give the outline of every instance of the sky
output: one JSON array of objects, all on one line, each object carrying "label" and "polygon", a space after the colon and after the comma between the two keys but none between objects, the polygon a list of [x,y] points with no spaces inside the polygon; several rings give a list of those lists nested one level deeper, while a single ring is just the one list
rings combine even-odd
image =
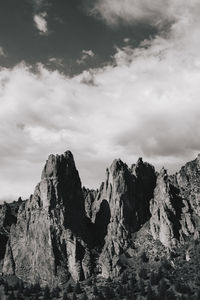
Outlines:
[{"label": "sky", "polygon": [[158,171],[163,165],[172,173],[176,171],[186,162],[195,158],[200,151],[200,21],[200,2],[196,0],[139,0],[19,0],[1,0],[0,5],[0,201],[11,201],[19,197],[26,198],[33,192],[36,184],[40,181],[41,171],[49,153],[60,154],[68,150],[72,150],[83,186],[97,189],[104,178],[105,170],[115,158],[120,158],[129,165],[136,162],[139,156],[154,165]]}]

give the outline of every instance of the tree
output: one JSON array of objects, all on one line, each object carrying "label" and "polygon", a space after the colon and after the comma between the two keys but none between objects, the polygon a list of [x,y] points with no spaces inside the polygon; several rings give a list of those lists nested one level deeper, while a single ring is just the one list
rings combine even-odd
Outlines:
[{"label": "tree", "polygon": [[44,289],[43,300],[49,300],[50,298],[50,291],[48,286],[47,285]]},{"label": "tree", "polygon": [[147,271],[145,268],[141,268],[139,272],[139,277],[145,280],[148,278]]},{"label": "tree", "polygon": [[67,292],[65,291],[63,295],[62,300],[68,300]]},{"label": "tree", "polygon": [[70,283],[69,283],[67,287],[67,293],[69,293],[73,292],[73,289]]},{"label": "tree", "polygon": [[94,296],[97,296],[99,294],[98,291],[97,287],[98,286],[94,285],[93,290],[93,292],[92,292]]},{"label": "tree", "polygon": [[77,282],[75,286],[74,291],[76,294],[81,294],[82,292],[81,287],[79,282]]},{"label": "tree", "polygon": [[82,300],[87,300],[88,298],[86,292],[84,291],[82,296],[81,299]]},{"label": "tree", "polygon": [[18,290],[16,297],[17,300],[22,300],[23,299],[20,291]]},{"label": "tree", "polygon": [[150,260],[149,259],[147,256],[145,251],[143,251],[141,255],[141,260],[145,263],[146,263]]},{"label": "tree", "polygon": [[140,291],[143,297],[145,294],[146,294],[144,282],[141,278],[139,283]]},{"label": "tree", "polygon": [[8,300],[15,300],[16,298],[13,291],[12,291],[8,298]]},{"label": "tree", "polygon": [[159,297],[163,299],[165,297],[167,289],[168,289],[168,286],[165,280],[166,279],[162,279],[159,284],[158,291]]},{"label": "tree", "polygon": [[147,295],[146,299],[149,300],[155,300],[156,298],[156,297],[155,293],[152,289],[150,284],[147,289]]},{"label": "tree", "polygon": [[75,293],[73,293],[72,300],[77,300],[77,297]]},{"label": "tree", "polygon": [[51,296],[52,294],[52,297],[58,298],[59,297],[60,289],[58,286],[56,287],[52,290]]},{"label": "tree", "polygon": [[8,293],[9,287],[7,282],[5,282],[4,285],[4,292],[6,296]]}]

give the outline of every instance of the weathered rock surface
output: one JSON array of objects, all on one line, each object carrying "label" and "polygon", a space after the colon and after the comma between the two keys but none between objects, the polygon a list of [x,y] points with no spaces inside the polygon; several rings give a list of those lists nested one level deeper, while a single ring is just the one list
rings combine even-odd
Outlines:
[{"label": "weathered rock surface", "polygon": [[67,151],[64,155],[50,155],[43,170],[42,175],[41,182],[37,185],[34,193],[27,202],[20,206],[16,225],[12,225],[10,236],[4,260],[3,270],[4,274],[10,274],[14,264],[14,273],[20,278],[26,281],[32,282],[39,282],[43,284],[55,284],[67,280],[70,273],[75,280],[80,280],[89,276],[91,272],[90,265],[90,252],[87,244],[88,240],[85,219],[85,211],[80,179],[71,152]]},{"label": "weathered rock surface", "polygon": [[131,233],[135,232],[150,216],[149,206],[149,202],[152,197],[156,179],[154,167],[146,163],[143,163],[142,159],[139,159],[136,165],[129,169],[128,166],[119,159],[114,161],[106,173],[106,181],[101,186],[92,207],[93,212],[92,221],[96,225],[96,230],[100,245],[104,245],[99,259],[99,263],[104,277],[111,277],[115,276],[119,273],[121,268],[120,261],[120,254],[127,248],[129,243],[130,243]]},{"label": "weathered rock surface", "polygon": [[86,215],[90,220],[92,217],[92,206],[97,194],[97,191],[88,189],[87,190],[84,186],[83,189],[83,194],[85,205],[85,209]]},{"label": "weathered rock surface", "polygon": [[113,161],[112,165],[106,171],[106,178],[98,190],[91,190],[81,187],[81,182],[71,152],[67,151],[62,155],[50,155],[43,169],[41,180],[36,187],[33,195],[26,201],[19,201],[17,206],[12,204],[0,206],[0,259],[3,259],[3,273],[8,275],[15,274],[20,278],[31,283],[39,282],[43,284],[55,285],[66,281],[71,275],[75,281],[87,278],[93,274],[94,269],[97,265],[102,276],[107,278],[117,276],[123,268],[123,254],[133,246],[136,233],[144,231],[148,228],[154,239],[158,239],[166,248],[173,248],[191,237],[195,239],[199,237],[200,227],[200,156],[185,165],[178,173],[169,176],[164,168],[157,175],[153,166],[144,162],[141,158],[130,168],[119,159]]},{"label": "weathered rock surface", "polygon": [[9,236],[11,225],[16,223],[17,219],[17,214],[19,206],[22,202],[21,198],[18,198],[20,199],[16,202],[15,200],[13,203],[9,203],[9,204],[5,202],[4,204],[0,205],[0,259],[1,261],[4,257],[6,249],[6,246]]},{"label": "weathered rock surface", "polygon": [[150,220],[150,225],[152,234],[155,239],[159,239],[166,246],[170,248],[179,243],[183,243],[188,236],[193,236],[195,239],[199,237],[200,225],[200,155],[196,159],[183,166],[179,172],[172,176],[168,176],[166,170],[162,169],[158,177],[153,199],[152,199],[150,208],[152,216]]}]

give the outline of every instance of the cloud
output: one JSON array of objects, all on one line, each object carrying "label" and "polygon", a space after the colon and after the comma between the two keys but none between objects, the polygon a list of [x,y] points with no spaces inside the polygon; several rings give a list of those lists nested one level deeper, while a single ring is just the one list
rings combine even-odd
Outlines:
[{"label": "cloud", "polygon": [[[89,70],[72,78],[65,76],[57,71],[49,71],[42,65],[38,65],[38,70],[34,74],[26,64],[21,64],[12,69],[0,69],[0,99],[1,103],[0,118],[0,160],[1,170],[0,175],[1,197],[11,194],[25,196],[32,192],[35,184],[39,181],[42,165],[50,153],[61,153],[68,149],[72,149],[84,185],[88,186],[97,187],[104,176],[105,169],[114,158],[120,158],[130,164],[135,162],[140,155],[160,168],[163,164],[174,171],[183,163],[195,157],[200,150],[200,104],[199,100],[200,90],[200,41],[197,37],[200,33],[199,5],[186,11],[187,3],[185,3],[185,13],[171,27],[167,34],[158,36],[150,40],[143,41],[139,47],[134,49],[127,45],[123,48],[117,49],[113,58],[114,63],[98,69]],[[92,84],[87,83],[91,80]]]},{"label": "cloud", "polygon": [[46,12],[42,12],[44,13],[41,13],[34,15],[34,22],[37,29],[39,30],[40,34],[45,35],[49,34],[48,33],[48,27],[47,22],[45,18],[47,17],[47,13]]},{"label": "cloud", "polygon": [[198,4],[198,0],[188,1],[184,4],[182,0],[175,1],[171,0],[162,1],[164,0],[139,0],[123,0],[125,1],[117,0],[92,0],[87,2],[88,6],[88,9],[92,15],[100,17],[106,22],[110,25],[114,25],[122,23],[122,22],[127,23],[144,22],[148,22],[154,25],[158,26],[173,22],[180,18],[186,12],[196,9]]},{"label": "cloud", "polygon": [[5,58],[6,55],[4,50],[3,47],[0,46],[0,56],[4,56]]},{"label": "cloud", "polygon": [[86,63],[88,59],[94,57],[95,55],[93,51],[91,50],[82,50],[81,58],[77,60],[77,61],[78,64],[82,64]]},{"label": "cloud", "polygon": [[49,1],[45,0],[33,0],[33,5],[35,9],[35,11],[40,11],[45,8],[49,6],[50,5]]}]

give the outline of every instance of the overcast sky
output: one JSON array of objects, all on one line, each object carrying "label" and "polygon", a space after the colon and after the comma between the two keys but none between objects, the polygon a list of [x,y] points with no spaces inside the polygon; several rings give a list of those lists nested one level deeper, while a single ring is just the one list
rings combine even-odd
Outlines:
[{"label": "overcast sky", "polygon": [[83,185],[97,189],[104,178],[105,168],[110,165],[114,158],[120,158],[129,164],[134,163],[140,156],[155,165],[157,169],[164,165],[172,172],[178,170],[183,163],[194,158],[200,151],[200,0],[122,0],[1,0],[0,7],[0,200],[12,200],[21,196],[25,198],[31,194],[40,178],[41,170],[45,161],[50,153],[62,153],[68,149],[73,152]]}]

